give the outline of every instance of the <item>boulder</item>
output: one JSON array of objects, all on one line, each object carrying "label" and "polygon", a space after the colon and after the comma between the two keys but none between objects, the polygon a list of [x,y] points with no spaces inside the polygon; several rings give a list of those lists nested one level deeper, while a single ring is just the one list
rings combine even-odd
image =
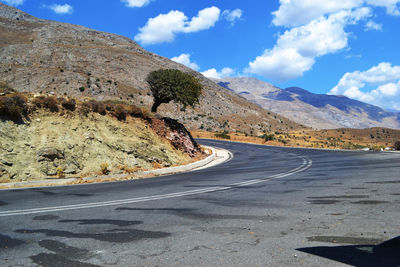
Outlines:
[{"label": "boulder", "polygon": [[38,162],[44,161],[46,160],[53,161],[56,159],[64,159],[64,153],[60,150],[54,148],[46,147],[48,148],[43,148],[38,151],[37,154],[37,158]]},{"label": "boulder", "polygon": [[4,159],[1,159],[0,161],[3,165],[10,166],[10,167],[13,166],[13,163],[8,161]]}]

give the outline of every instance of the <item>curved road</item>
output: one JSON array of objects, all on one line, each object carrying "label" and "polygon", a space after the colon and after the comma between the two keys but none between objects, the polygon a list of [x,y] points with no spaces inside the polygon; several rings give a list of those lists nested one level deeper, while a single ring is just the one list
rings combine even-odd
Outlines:
[{"label": "curved road", "polygon": [[333,151],[270,147],[208,140],[201,140],[202,144],[229,149],[235,155],[229,162],[210,168],[183,174],[134,181],[64,187],[0,191],[0,266],[216,266],[338,266],[346,264],[356,266],[400,266],[400,241],[398,237],[400,220],[400,154]]}]

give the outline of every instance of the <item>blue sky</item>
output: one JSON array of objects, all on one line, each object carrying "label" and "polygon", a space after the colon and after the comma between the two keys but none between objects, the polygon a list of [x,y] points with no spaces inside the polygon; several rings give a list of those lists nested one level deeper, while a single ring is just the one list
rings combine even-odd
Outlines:
[{"label": "blue sky", "polygon": [[0,0],[2,2],[13,5],[37,17],[82,25],[99,30],[120,34],[134,39],[147,50],[185,64],[210,77],[245,76],[256,77],[279,87],[299,86],[315,93],[328,93],[346,96],[393,110],[400,110],[400,0],[249,0],[245,1],[231,0],[206,0],[198,1],[176,0],[109,0],[105,1],[91,0]]}]

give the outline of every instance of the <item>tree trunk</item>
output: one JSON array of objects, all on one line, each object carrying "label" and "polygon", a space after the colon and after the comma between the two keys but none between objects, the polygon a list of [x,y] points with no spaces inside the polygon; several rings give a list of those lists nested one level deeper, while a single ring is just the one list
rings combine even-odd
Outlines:
[{"label": "tree trunk", "polygon": [[161,105],[162,102],[161,102],[154,100],[154,102],[151,109],[151,112],[155,113],[157,112],[157,108]]}]

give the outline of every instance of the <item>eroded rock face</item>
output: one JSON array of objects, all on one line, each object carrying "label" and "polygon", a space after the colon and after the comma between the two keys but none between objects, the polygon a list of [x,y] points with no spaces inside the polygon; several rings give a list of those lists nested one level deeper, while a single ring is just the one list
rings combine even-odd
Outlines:
[{"label": "eroded rock face", "polygon": [[[159,130],[163,129],[164,136],[168,135],[169,139],[159,136],[151,127],[151,120],[144,120],[130,117],[128,122],[123,123],[109,116],[103,116],[99,114],[89,114],[88,117],[72,114],[62,116],[44,111],[33,113],[29,124],[17,124],[13,122],[0,120],[0,182],[33,180],[57,175],[57,169],[62,171],[66,177],[77,176],[89,176],[98,174],[103,163],[107,163],[111,174],[118,174],[122,172],[131,172],[137,169],[147,169],[179,165],[189,160],[189,155],[181,151],[190,151],[193,156],[193,144],[190,149],[179,151],[168,143],[172,138],[171,129],[165,126],[164,121],[159,120]],[[175,142],[181,138],[177,136]]]},{"label": "eroded rock face", "polygon": [[43,148],[38,151],[37,154],[37,161],[39,162],[47,160],[53,161],[56,159],[64,159],[64,154],[62,151],[55,148],[47,147],[48,148]]},{"label": "eroded rock face", "polygon": [[168,139],[175,148],[180,150],[188,154],[192,157],[196,156],[197,153],[201,152],[200,148],[196,141],[193,138],[189,131],[185,128],[183,124],[180,123],[176,120],[169,118],[153,118],[151,121],[151,125],[154,131],[159,135]]}]

